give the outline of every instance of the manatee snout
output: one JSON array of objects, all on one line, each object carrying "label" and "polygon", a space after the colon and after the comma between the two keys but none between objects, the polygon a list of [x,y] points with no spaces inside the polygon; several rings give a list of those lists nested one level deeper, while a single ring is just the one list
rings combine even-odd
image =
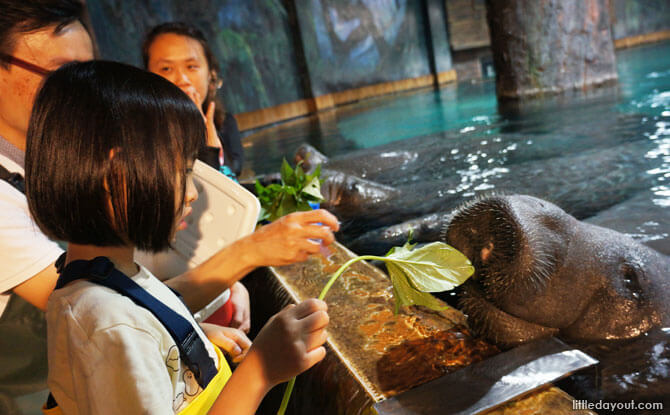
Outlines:
[{"label": "manatee snout", "polygon": [[294,164],[302,163],[302,166],[304,170],[311,173],[315,170],[317,166],[328,164],[329,158],[317,150],[312,146],[308,144],[303,144],[295,151],[294,158]]},{"label": "manatee snout", "polygon": [[491,298],[501,297],[507,289],[513,287],[517,290],[524,289],[530,293],[543,286],[547,275],[553,271],[557,262],[562,260],[565,254],[564,242],[569,232],[568,225],[555,218],[559,210],[554,205],[532,197],[519,196],[515,197],[493,197],[481,200],[461,208],[454,216],[447,228],[445,238],[448,243],[461,251],[472,261],[475,268],[475,279],[479,279],[486,287]]}]

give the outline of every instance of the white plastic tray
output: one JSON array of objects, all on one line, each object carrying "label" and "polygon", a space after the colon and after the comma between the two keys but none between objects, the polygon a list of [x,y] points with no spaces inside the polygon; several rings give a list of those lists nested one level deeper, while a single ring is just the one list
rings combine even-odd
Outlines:
[{"label": "white plastic tray", "polygon": [[[185,230],[177,232],[176,239],[168,251],[155,254],[137,251],[135,257],[136,261],[143,265],[162,281],[181,274],[207,260],[218,251],[236,240],[253,232],[260,209],[260,204],[254,195],[224,175],[197,159],[194,168],[194,182],[199,195],[197,200],[192,205],[192,212],[186,219],[188,226]],[[212,312],[217,308],[216,304],[223,304],[227,299],[227,293],[223,293],[224,298],[217,298],[212,303]]]}]

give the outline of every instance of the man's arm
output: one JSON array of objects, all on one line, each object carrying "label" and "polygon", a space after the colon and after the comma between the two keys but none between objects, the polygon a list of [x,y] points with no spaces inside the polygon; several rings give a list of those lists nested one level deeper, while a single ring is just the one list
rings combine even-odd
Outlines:
[{"label": "man's arm", "polygon": [[[288,215],[268,225],[262,227],[252,234],[235,242],[224,248],[207,261],[195,268],[165,282],[182,295],[187,306],[193,311],[199,310],[208,304],[222,292],[259,266],[280,266],[306,260],[308,256],[319,252],[321,246],[313,239],[321,239],[323,245],[328,245],[334,241],[333,231],[339,230],[339,223],[333,215],[324,210],[306,211]],[[15,293],[40,309],[45,310],[48,298],[56,284],[58,275],[52,262],[39,273],[13,289]]]},{"label": "man's arm", "polygon": [[6,182],[0,180],[0,237],[0,262],[2,266],[0,270],[0,292],[7,292],[12,291],[40,309],[44,310],[48,299],[57,281],[57,273],[54,265],[55,261],[62,252],[61,248],[42,234],[30,216],[25,196]]},{"label": "man's arm", "polygon": [[[201,265],[181,275],[164,282],[180,293],[189,308],[196,311],[204,307],[223,291],[230,287],[254,269],[261,266],[280,266],[306,260],[308,256],[319,252],[322,245],[330,245],[334,240],[333,232],[339,230],[339,223],[331,213],[321,210],[298,212],[285,216],[270,224],[261,227],[251,234],[227,246]],[[319,244],[313,240],[322,240]]]},{"label": "man's arm", "polygon": [[56,269],[53,263],[34,276],[16,287],[14,287],[13,292],[21,297],[28,302],[42,310],[46,310],[47,301],[56,284],[58,276]]}]

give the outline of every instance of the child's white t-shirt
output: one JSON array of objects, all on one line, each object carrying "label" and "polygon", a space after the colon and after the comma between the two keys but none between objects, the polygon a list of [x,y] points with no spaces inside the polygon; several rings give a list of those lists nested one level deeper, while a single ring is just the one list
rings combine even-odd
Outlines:
[{"label": "child's white t-shirt", "polygon": [[[180,360],[178,348],[169,333],[150,311],[135,304],[128,298],[110,289],[85,280],[79,280],[55,291],[50,297],[46,314],[48,331],[48,356],[49,366],[48,385],[64,414],[166,414],[179,412],[202,391],[193,374]],[[173,292],[144,268],[140,267],[139,273],[130,278],[155,297],[191,322],[203,340],[210,356],[219,367],[214,347],[193,319],[187,308]]]}]

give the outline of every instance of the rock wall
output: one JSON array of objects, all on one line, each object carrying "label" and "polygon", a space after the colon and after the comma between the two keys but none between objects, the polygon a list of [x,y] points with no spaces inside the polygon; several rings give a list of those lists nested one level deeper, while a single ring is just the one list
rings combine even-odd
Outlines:
[{"label": "rock wall", "polygon": [[562,0],[489,0],[487,4],[487,14],[490,28],[498,98],[515,99],[589,88],[614,81],[617,77],[613,42],[610,29],[609,2],[605,0],[566,1]]}]

